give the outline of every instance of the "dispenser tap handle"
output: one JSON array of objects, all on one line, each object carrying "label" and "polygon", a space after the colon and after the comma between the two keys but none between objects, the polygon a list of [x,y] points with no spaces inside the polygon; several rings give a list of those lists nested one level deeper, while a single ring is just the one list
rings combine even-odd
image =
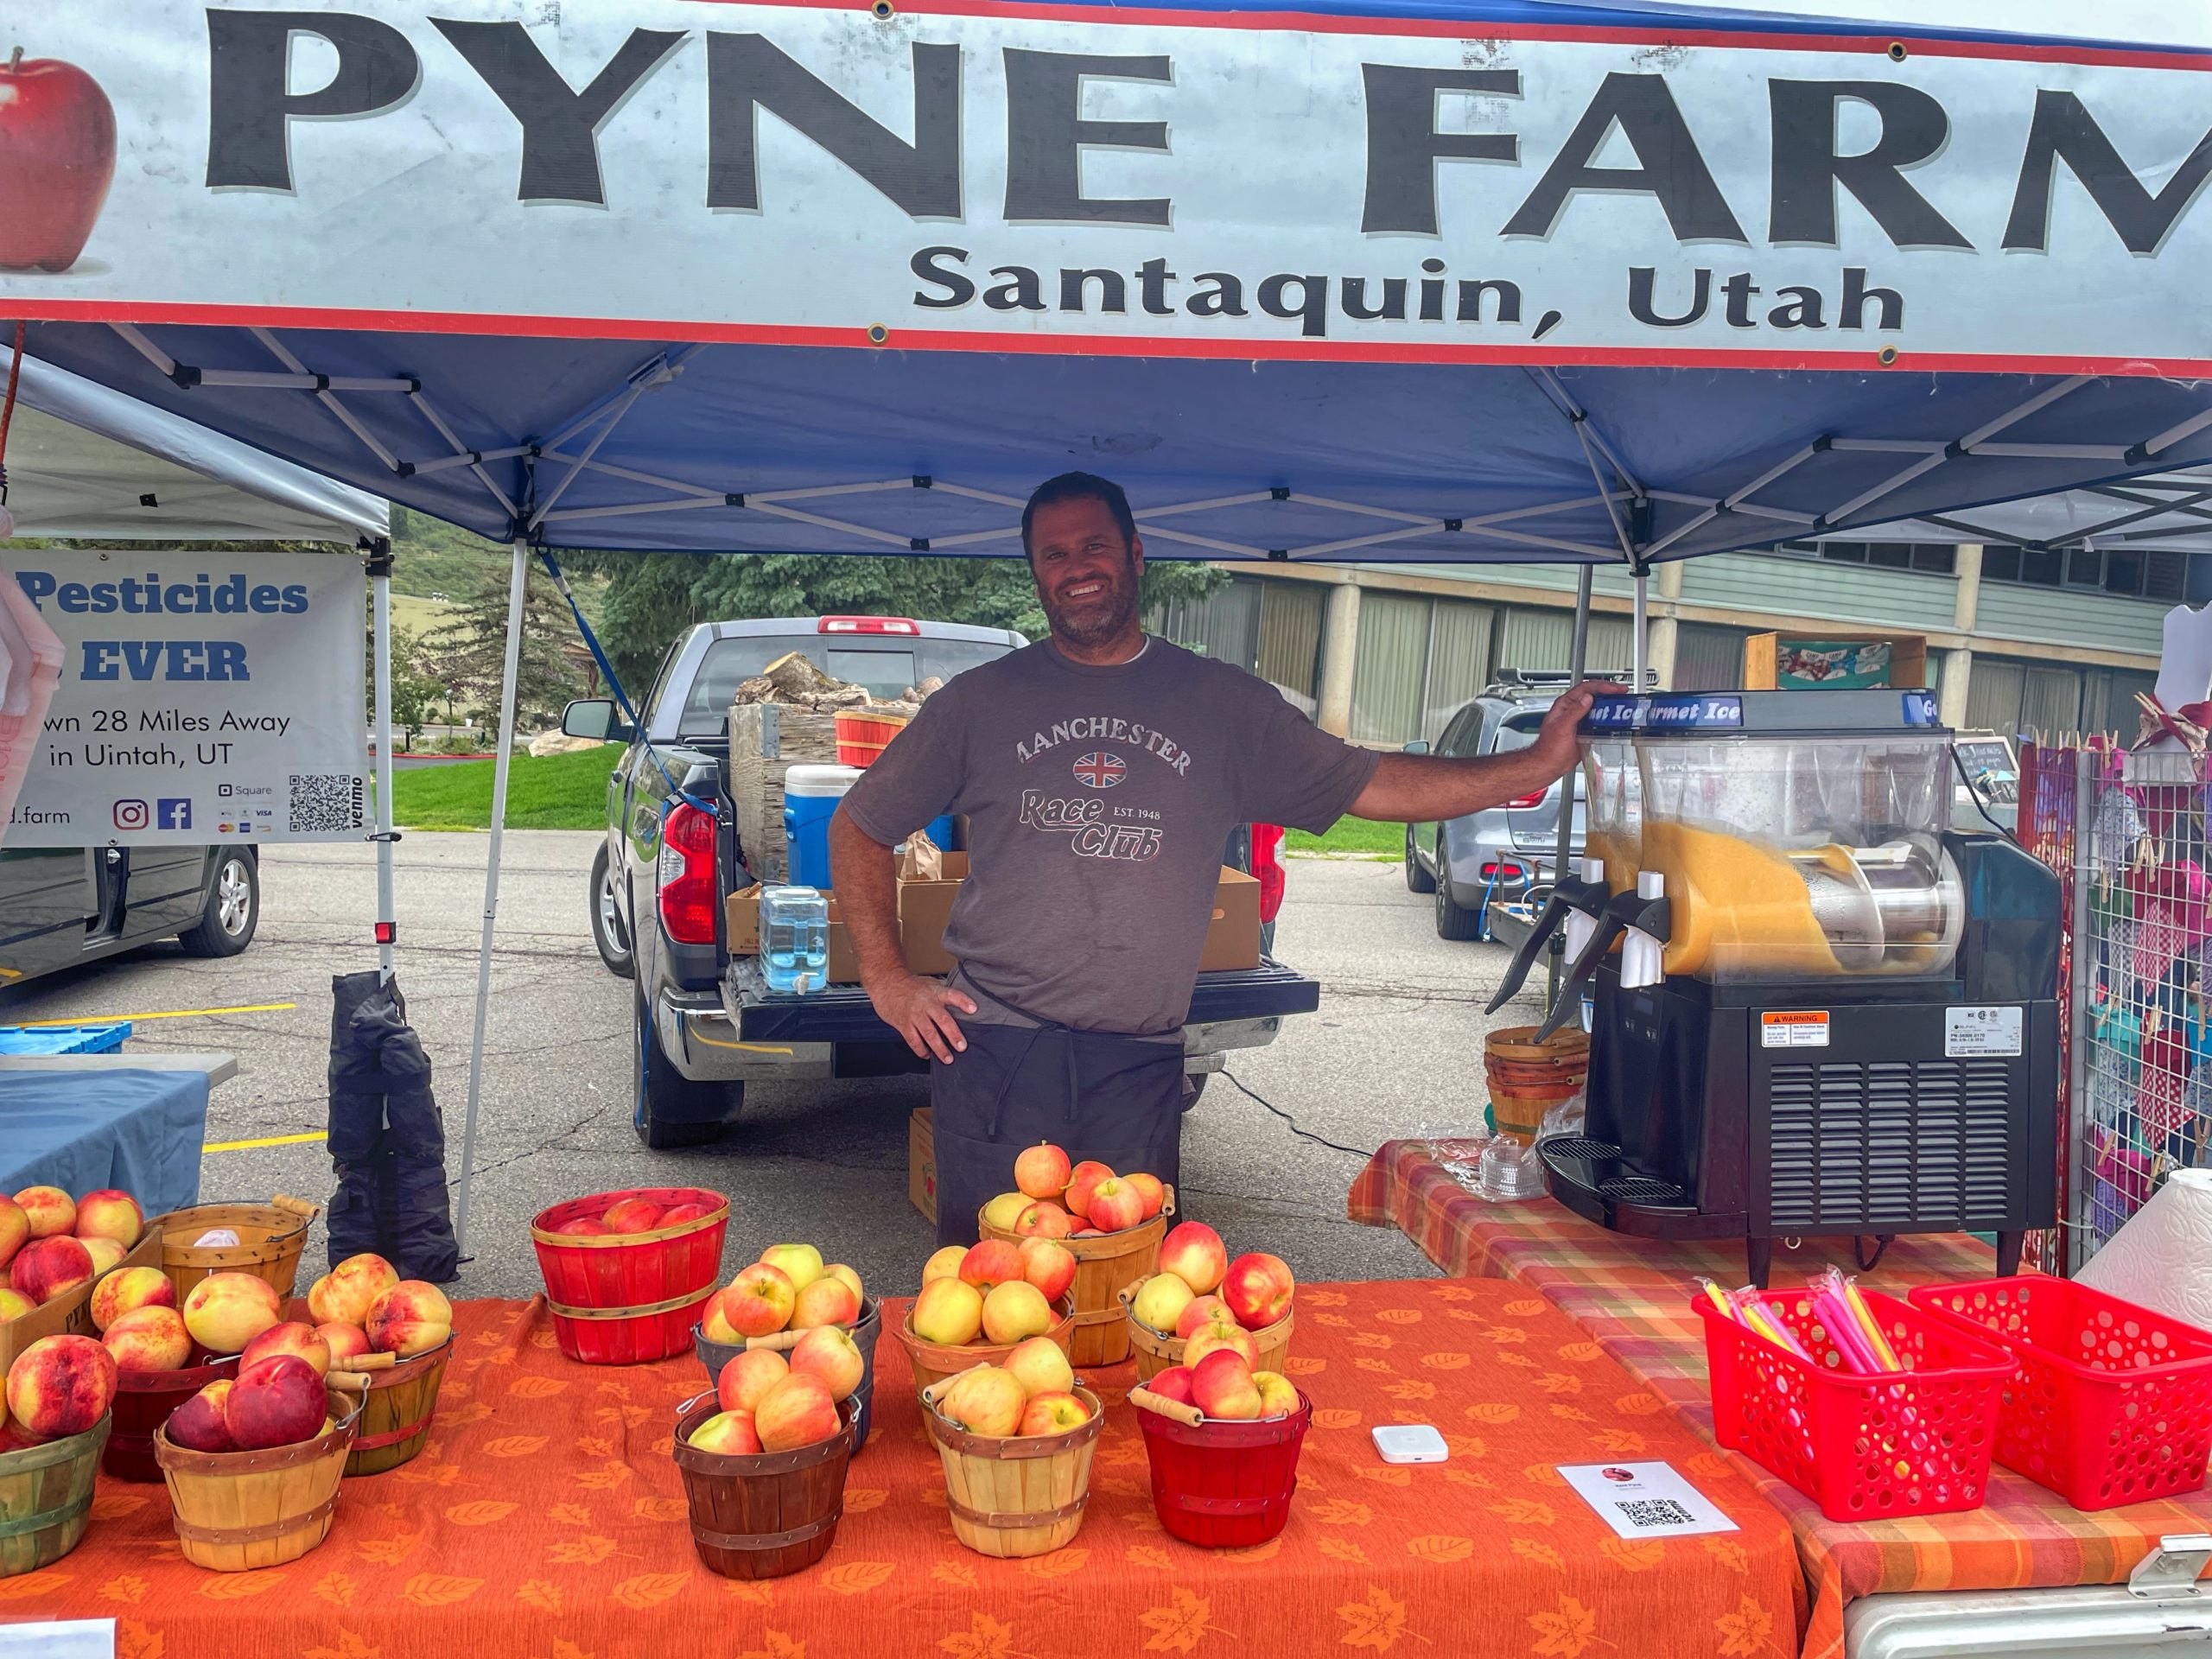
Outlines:
[{"label": "dispenser tap handle", "polygon": [[1613,897],[1598,914],[1596,930],[1562,979],[1558,999],[1531,1040],[1541,1043],[1564,1024],[1568,1014],[1579,1006],[1579,986],[1589,978],[1622,931],[1630,925],[1632,918],[1646,902],[1631,891]]},{"label": "dispenser tap handle", "polygon": [[1609,890],[1602,881],[1589,881],[1575,877],[1563,877],[1555,882],[1552,893],[1529,931],[1516,952],[1499,986],[1485,1007],[1485,1013],[1495,1014],[1520,991],[1539,954],[1570,907],[1595,917],[1610,899]]}]

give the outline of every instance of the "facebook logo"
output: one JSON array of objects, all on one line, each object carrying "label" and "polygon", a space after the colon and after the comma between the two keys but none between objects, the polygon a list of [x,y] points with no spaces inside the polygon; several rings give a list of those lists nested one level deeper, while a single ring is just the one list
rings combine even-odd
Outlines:
[{"label": "facebook logo", "polygon": [[189,798],[163,798],[157,800],[157,829],[187,830],[191,829],[191,801]]}]

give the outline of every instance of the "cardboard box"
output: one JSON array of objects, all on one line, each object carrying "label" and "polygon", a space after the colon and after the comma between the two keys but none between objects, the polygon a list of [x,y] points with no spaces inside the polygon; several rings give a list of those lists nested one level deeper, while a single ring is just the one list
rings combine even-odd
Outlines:
[{"label": "cardboard box", "polygon": [[919,975],[939,976],[949,974],[957,963],[944,950],[941,939],[960,887],[969,873],[968,855],[963,851],[939,852],[931,848],[936,858],[918,860],[912,850],[904,857],[897,886],[897,906],[902,950],[908,970]]},{"label": "cardboard box", "polygon": [[934,1158],[932,1118],[930,1109],[916,1109],[910,1116],[908,1144],[909,1156],[909,1200],[925,1219],[934,1224],[938,1211],[937,1170]]},{"label": "cardboard box", "polygon": [[1214,908],[1200,957],[1200,972],[1256,969],[1261,958],[1260,884],[1257,879],[1225,866],[1221,870],[1215,893]]},{"label": "cardboard box", "polygon": [[1843,688],[1874,684],[1905,689],[1924,689],[1927,685],[1927,652],[1924,636],[1904,633],[1876,633],[1823,630],[1799,630],[1789,633],[1770,632],[1749,636],[1745,642],[1744,690],[1821,689],[1820,680],[1794,677],[1782,671],[1783,659],[1794,649],[1885,645],[1891,648],[1887,677],[1873,680],[1858,677],[1839,677],[1834,683]]},{"label": "cardboard box", "polygon": [[[37,1307],[15,1319],[0,1324],[0,1375],[3,1375],[15,1358],[34,1342],[54,1335],[70,1334],[98,1338],[88,1308],[96,1281]],[[150,1217],[143,1236],[111,1272],[142,1266],[161,1268],[162,1257],[162,1231]]]},{"label": "cardboard box", "polygon": [[[756,885],[727,898],[725,916],[727,949],[733,957],[757,957],[760,953],[759,912],[760,887]],[[830,983],[857,984],[861,978],[849,932],[840,917],[834,895],[825,892],[829,914],[827,977]]]}]

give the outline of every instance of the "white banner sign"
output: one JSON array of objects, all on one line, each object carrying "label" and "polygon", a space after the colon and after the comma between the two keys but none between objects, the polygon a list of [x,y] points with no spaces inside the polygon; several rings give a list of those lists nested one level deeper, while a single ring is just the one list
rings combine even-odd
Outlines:
[{"label": "white banner sign", "polygon": [[2180,374],[2212,367],[2212,58],[2089,47],[1362,17],[963,4],[701,5],[679,0],[319,3],[287,10],[171,0],[0,0],[0,33],[27,54],[0,89],[0,315],[864,345],[1452,360],[2012,368]]},{"label": "white banner sign", "polygon": [[369,822],[364,684],[365,576],[358,558],[328,556],[146,550],[0,552],[0,577],[15,581],[64,644],[63,672],[4,836],[9,844],[78,846],[212,843],[231,839],[358,841]]}]

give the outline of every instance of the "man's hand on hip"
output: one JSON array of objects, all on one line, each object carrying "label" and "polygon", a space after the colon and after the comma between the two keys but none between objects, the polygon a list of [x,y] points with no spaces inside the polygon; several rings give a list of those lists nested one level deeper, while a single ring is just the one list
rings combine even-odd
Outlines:
[{"label": "man's hand on hip", "polygon": [[966,1043],[955,1014],[974,1014],[976,1007],[970,999],[941,982],[902,971],[892,971],[868,978],[863,986],[878,1016],[899,1033],[918,1057],[950,1063],[955,1052],[965,1051]]}]

